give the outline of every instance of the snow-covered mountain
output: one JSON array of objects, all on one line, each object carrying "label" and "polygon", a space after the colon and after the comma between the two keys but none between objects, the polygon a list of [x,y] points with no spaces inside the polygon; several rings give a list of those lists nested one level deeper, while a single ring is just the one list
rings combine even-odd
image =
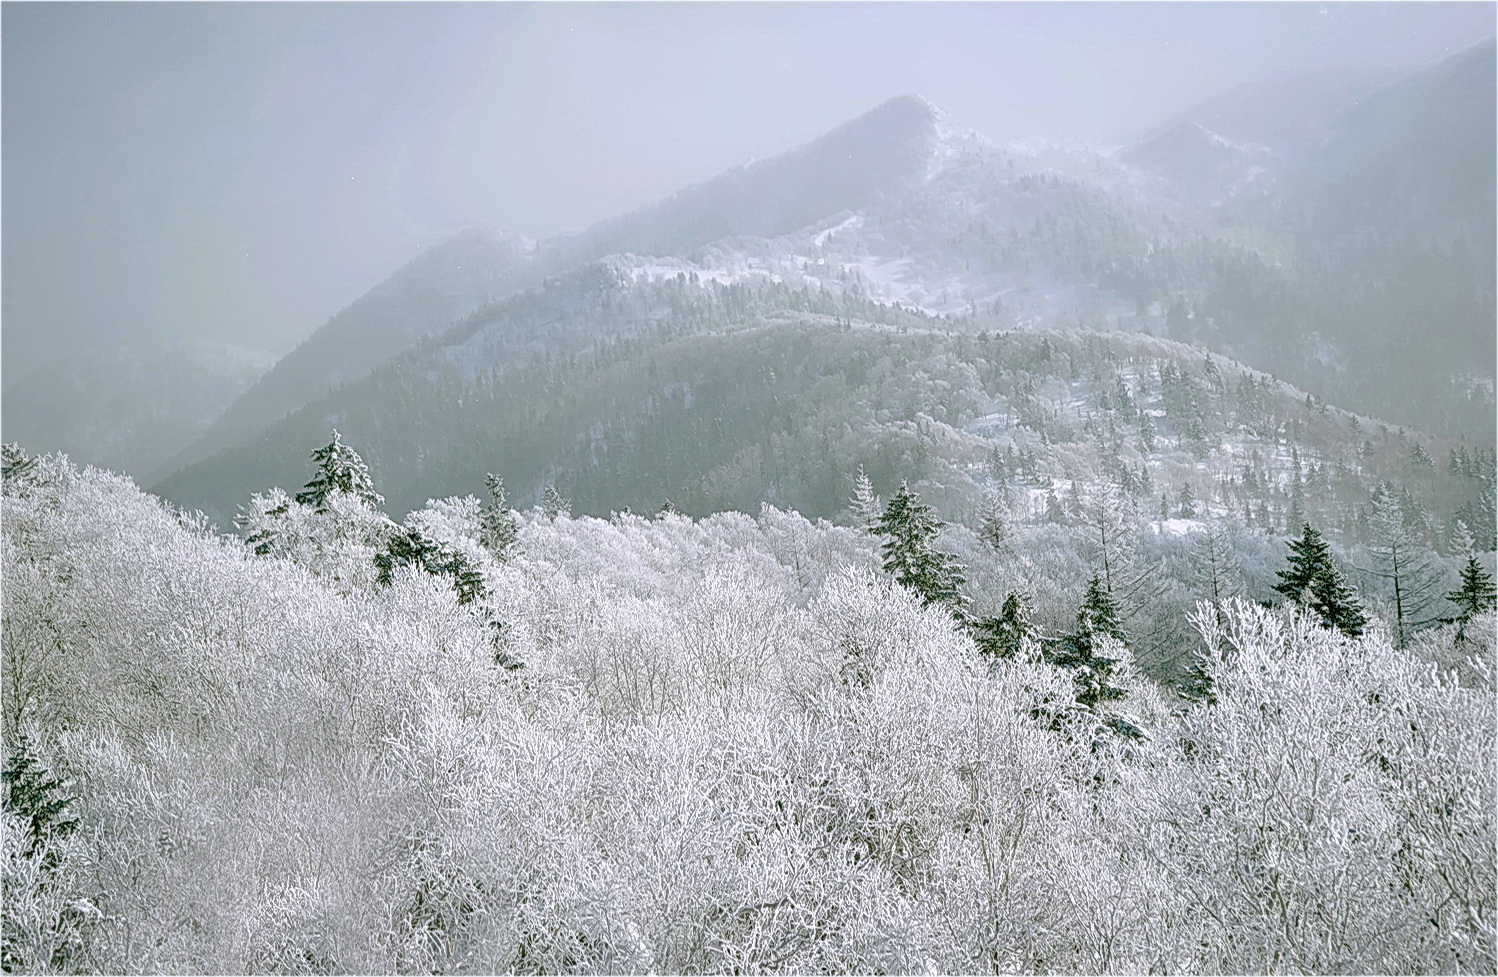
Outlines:
[{"label": "snow-covered mountain", "polygon": [[[162,491],[225,511],[228,499],[186,487],[216,483],[215,466],[243,473],[243,459],[290,429],[266,426],[294,410],[325,427],[382,404],[369,390],[398,401],[462,408],[479,378],[486,384],[545,363],[660,339],[659,330],[705,336],[731,331],[752,315],[814,311],[846,324],[875,322],[897,312],[946,318],[933,332],[980,320],[986,329],[1127,330],[1189,342],[1281,375],[1313,394],[1393,422],[1427,421],[1455,434],[1490,425],[1468,363],[1459,377],[1441,357],[1407,360],[1419,369],[1391,380],[1386,366],[1355,355],[1355,336],[1336,312],[1371,268],[1364,253],[1307,264],[1295,250],[1309,228],[1320,227],[1318,185],[1350,156],[1337,148],[1382,125],[1390,141],[1399,136],[1379,104],[1407,105],[1409,98],[1370,98],[1338,123],[1339,141],[1293,154],[1217,134],[1186,120],[1123,152],[1034,141],[1004,147],[964,128],[923,98],[903,95],[803,146],[739,168],[580,234],[528,243],[472,235],[449,242],[410,265],[323,328],[227,412],[215,429],[175,460],[190,469],[162,483]],[[1427,103],[1441,92],[1458,104],[1481,103],[1480,80],[1457,59],[1407,81]],[[431,457],[443,433],[424,429],[424,443],[388,449],[411,464]],[[1477,305],[1448,306],[1448,314],[1468,320],[1493,289],[1470,274]],[[529,415],[547,415],[561,392],[546,388]],[[490,453],[481,442],[466,450],[474,462]],[[340,383],[351,393],[319,402]],[[403,423],[392,417],[374,423],[398,431]],[[1441,131],[1462,146],[1462,136],[1448,125]]]}]

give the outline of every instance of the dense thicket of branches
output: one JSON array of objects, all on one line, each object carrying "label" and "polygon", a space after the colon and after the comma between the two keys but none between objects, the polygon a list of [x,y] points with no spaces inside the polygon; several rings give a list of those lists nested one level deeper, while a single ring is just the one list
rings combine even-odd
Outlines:
[{"label": "dense thicket of branches", "polygon": [[[334,493],[320,512],[285,496],[257,499],[245,516],[265,555],[145,496],[126,480],[45,457],[6,479],[3,516],[5,748],[45,775],[45,797],[5,808],[5,956],[13,969],[112,972],[580,972],[627,971],[1492,972],[1495,962],[1493,614],[1414,633],[1401,651],[1377,618],[1354,640],[1296,612],[1225,598],[1197,615],[1196,660],[1214,695],[1189,704],[1122,666],[1111,674],[1148,739],[1097,736],[1095,713],[1077,709],[1073,675],[1035,654],[983,655],[945,607],[927,605],[883,575],[877,537],[783,512],[597,519],[523,512],[503,562],[480,542],[485,511],[476,498],[433,501],[400,527],[463,559],[483,580],[463,603],[451,577],[415,560],[374,564],[394,536],[391,522],[356,498]],[[58,803],[71,827],[49,832],[36,812]]]}]

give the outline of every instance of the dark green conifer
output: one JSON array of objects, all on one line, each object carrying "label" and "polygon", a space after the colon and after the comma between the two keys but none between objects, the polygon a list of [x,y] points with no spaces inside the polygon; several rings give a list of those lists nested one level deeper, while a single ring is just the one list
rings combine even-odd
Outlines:
[{"label": "dark green conifer", "polygon": [[543,493],[542,508],[544,516],[549,520],[554,521],[561,516],[571,516],[572,501],[562,496],[554,485],[548,485]]},{"label": "dark green conifer", "polygon": [[1077,631],[1060,639],[1053,647],[1050,656],[1052,663],[1072,671],[1078,704],[1095,712],[1103,702],[1121,700],[1127,696],[1126,690],[1113,684],[1113,673],[1120,660],[1101,655],[1102,638],[1109,637],[1122,643],[1126,640],[1117,606],[1098,576],[1094,575],[1090,580],[1077,616]]},{"label": "dark green conifer", "polygon": [[1498,589],[1495,589],[1494,577],[1487,573],[1475,556],[1469,556],[1467,563],[1461,573],[1461,586],[1447,595],[1447,599],[1458,606],[1462,612],[1459,620],[1465,622],[1475,615],[1498,607]]},{"label": "dark green conifer", "polygon": [[1301,539],[1289,541],[1288,567],[1277,572],[1281,581],[1272,588],[1292,602],[1315,613],[1323,625],[1335,628],[1350,637],[1360,636],[1366,624],[1366,617],[1355,594],[1332,557],[1330,549],[1317,530],[1305,523]]},{"label": "dark green conifer", "polygon": [[385,500],[376,492],[367,466],[353,449],[342,442],[339,433],[335,428],[332,441],[327,445],[312,452],[311,458],[317,467],[315,475],[295,497],[298,503],[311,506],[320,512],[327,511],[328,499],[336,492],[346,493],[360,499],[373,508],[378,508]]},{"label": "dark green conifer", "polygon": [[6,484],[21,481],[35,469],[36,460],[31,458],[18,443],[11,442],[0,445],[0,476]]},{"label": "dark green conifer", "polygon": [[516,513],[509,506],[507,494],[500,476],[492,473],[485,476],[490,498],[480,516],[480,542],[501,561],[507,561],[518,548],[519,524]]},{"label": "dark green conifer", "polygon": [[885,569],[903,586],[914,591],[928,604],[938,604],[958,611],[964,602],[959,589],[963,582],[962,567],[951,555],[935,548],[935,539],[944,525],[907,485],[903,484],[885,508],[873,532],[885,537],[882,547]]},{"label": "dark green conifer", "polygon": [[431,574],[451,576],[459,604],[466,604],[485,594],[485,588],[481,574],[462,553],[442,544],[414,528],[407,527],[401,529],[392,536],[385,550],[375,555],[374,562],[378,571],[377,582],[388,586],[393,582],[395,570],[405,566],[416,566]]},{"label": "dark green conifer", "polygon": [[49,773],[34,754],[29,741],[21,736],[0,777],[4,790],[4,809],[20,818],[26,834],[25,855],[29,857],[35,854],[48,839],[66,837],[78,827],[78,821],[69,810],[73,802],[63,782]]},{"label": "dark green conifer", "polygon": [[982,653],[991,658],[1000,659],[1014,659],[1019,652],[1025,640],[1035,636],[1035,628],[1031,620],[1032,602],[1029,595],[1021,592],[1008,594],[998,617],[989,617],[976,621],[972,627],[973,639]]}]

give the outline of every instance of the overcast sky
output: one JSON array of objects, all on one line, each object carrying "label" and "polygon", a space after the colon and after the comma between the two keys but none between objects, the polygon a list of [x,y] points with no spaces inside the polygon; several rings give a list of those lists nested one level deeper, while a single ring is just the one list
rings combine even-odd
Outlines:
[{"label": "overcast sky", "polygon": [[916,91],[947,109],[956,120],[996,138],[1057,134],[1112,141],[1237,84],[1331,65],[1424,65],[1494,35],[1493,3],[862,3],[375,4],[233,3],[3,3],[3,332],[6,373],[24,368],[43,338],[185,329],[282,352],[426,245],[478,223],[533,236],[576,230],[745,161],[783,151],[895,95]]}]

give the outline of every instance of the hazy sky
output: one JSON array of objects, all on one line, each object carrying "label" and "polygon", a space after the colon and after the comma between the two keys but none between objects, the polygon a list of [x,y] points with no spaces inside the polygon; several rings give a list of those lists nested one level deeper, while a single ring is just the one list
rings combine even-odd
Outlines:
[{"label": "hazy sky", "polygon": [[989,136],[1066,135],[1112,140],[1246,81],[1334,65],[1418,65],[1437,60],[1494,34],[1492,3],[684,3],[549,4],[329,3],[4,3],[0,9],[3,50],[3,331],[6,373],[25,367],[42,338],[185,328],[283,351],[426,245],[473,223],[535,236],[578,229],[754,157],[777,154],[897,94],[917,91]]}]

